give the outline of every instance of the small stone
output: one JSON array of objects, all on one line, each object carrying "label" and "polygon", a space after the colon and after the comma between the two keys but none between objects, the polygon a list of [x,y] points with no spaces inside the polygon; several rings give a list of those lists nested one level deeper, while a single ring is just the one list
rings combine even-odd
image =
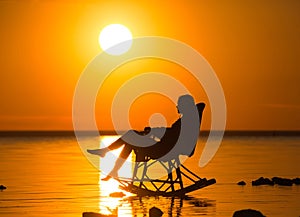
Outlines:
[{"label": "small stone", "polygon": [[149,211],[149,217],[160,217],[164,214],[163,213],[160,209],[156,207],[152,207]]},{"label": "small stone", "polygon": [[282,186],[292,186],[293,184],[293,180],[285,178],[275,177],[273,177],[272,180],[274,183]]},{"label": "small stone", "polygon": [[246,185],[246,182],[245,181],[241,181],[237,183],[237,185],[241,185],[242,186]]},{"label": "small stone", "polygon": [[296,177],[298,178],[295,178],[292,180],[295,185],[300,185],[300,178]]},{"label": "small stone", "polygon": [[3,185],[0,185],[0,189],[1,191],[7,189],[7,187]]},{"label": "small stone", "polygon": [[82,217],[119,217],[116,215],[108,215],[102,214],[91,212],[84,212],[82,215]]},{"label": "small stone", "polygon": [[234,212],[233,217],[265,217],[261,212],[256,210],[250,209],[244,209],[246,210],[242,210],[236,211]]},{"label": "small stone", "polygon": [[274,185],[274,182],[271,180],[267,178],[261,177],[260,178],[254,181],[252,181],[252,185],[254,186],[265,185]]}]

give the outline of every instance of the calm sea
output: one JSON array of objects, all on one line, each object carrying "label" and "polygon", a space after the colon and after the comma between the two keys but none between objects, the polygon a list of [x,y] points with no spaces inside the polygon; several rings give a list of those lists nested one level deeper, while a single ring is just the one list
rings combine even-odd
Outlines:
[{"label": "calm sea", "polygon": [[[251,181],[262,176],[270,178],[277,176],[289,178],[300,177],[300,137],[228,137],[224,139],[217,153],[211,162],[204,168],[197,167],[199,159],[205,140],[199,140],[195,155],[186,161],[185,165],[202,177],[215,178],[218,183],[191,193],[185,199],[157,197],[148,197],[138,198],[132,195],[121,198],[112,198],[108,196],[110,192],[118,191],[116,181],[104,182],[100,181],[99,171],[91,164],[83,154],[74,137],[63,137],[4,137],[0,138],[0,184],[7,186],[6,190],[0,192],[0,216],[45,217],[81,217],[82,213],[87,211],[107,214],[117,209],[119,216],[131,217],[136,216],[148,216],[148,210],[155,205],[164,212],[164,216],[205,216],[209,217],[216,216],[231,216],[235,210],[250,208],[259,210],[267,216],[280,217],[291,216],[300,217],[300,186],[294,185],[290,187],[276,186],[251,186]],[[248,184],[242,187],[235,184],[243,179]],[[112,136],[107,138],[112,140],[117,138]]]}]

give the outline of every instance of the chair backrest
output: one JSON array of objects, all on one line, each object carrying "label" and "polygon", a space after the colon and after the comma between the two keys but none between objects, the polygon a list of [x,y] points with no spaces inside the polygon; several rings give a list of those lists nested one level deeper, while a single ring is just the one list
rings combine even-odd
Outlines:
[{"label": "chair backrest", "polygon": [[[159,160],[166,162],[168,161],[179,157],[179,155],[184,155],[189,157],[193,156],[193,155],[195,151],[198,139],[198,135],[200,134],[197,134],[197,138],[196,139],[193,143],[189,144],[186,144],[184,141],[177,144],[179,147],[175,147],[175,151],[174,149],[172,150]],[[197,103],[196,106],[198,111],[199,119],[199,130],[200,128],[202,119],[203,111],[205,107],[205,103]]]},{"label": "chair backrest", "polygon": [[[199,130],[200,130],[202,118],[203,112],[205,107],[205,103],[200,103],[196,104],[196,106],[198,111],[199,119]],[[196,150],[197,140],[192,151],[188,156],[190,157],[194,155],[195,150],[195,148]]]}]

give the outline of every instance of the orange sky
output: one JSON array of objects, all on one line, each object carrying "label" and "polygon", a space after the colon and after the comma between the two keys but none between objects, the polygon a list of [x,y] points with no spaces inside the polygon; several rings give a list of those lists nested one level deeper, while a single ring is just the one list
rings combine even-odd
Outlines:
[{"label": "orange sky", "polygon": [[[185,42],[202,54],[211,64],[219,78],[224,90],[227,104],[227,130],[300,130],[300,21],[300,2],[295,0],[279,1],[179,1],[121,1],[108,1],[34,0],[19,1],[7,0],[0,2],[0,42],[1,48],[0,69],[1,73],[0,86],[0,130],[72,130],[72,100],[77,80],[85,67],[101,50],[98,44],[98,36],[101,29],[110,23],[121,23],[131,30],[134,37],[147,36],[165,36]],[[131,76],[130,73],[140,73],[154,70],[177,76],[187,73],[178,66],[153,60],[146,60],[142,63],[133,63],[116,70],[107,81],[107,88],[102,91],[109,101],[118,85]],[[154,108],[166,114],[169,125],[177,116],[173,105],[167,100],[157,96],[162,101],[161,105],[151,108],[146,112],[139,112],[147,100],[142,98],[133,105],[130,115],[133,127],[140,128],[146,124],[151,112],[156,112]],[[112,129],[109,117],[109,103],[102,102],[96,105],[96,113],[102,115],[98,122],[100,129]],[[195,95],[196,101],[207,101],[205,94],[191,78],[183,76],[182,80]],[[203,127],[208,130],[210,123],[209,104],[204,117]]]}]

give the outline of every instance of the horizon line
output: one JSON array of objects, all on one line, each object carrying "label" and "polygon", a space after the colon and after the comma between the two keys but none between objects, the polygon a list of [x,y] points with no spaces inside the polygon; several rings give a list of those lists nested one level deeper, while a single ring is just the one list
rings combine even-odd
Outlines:
[{"label": "horizon line", "polygon": [[[0,130],[0,137],[42,137],[57,136],[61,137],[66,136],[75,136],[74,130]],[[300,130],[224,130],[224,137],[237,136],[300,136]],[[90,136],[109,135],[118,135],[115,130],[110,130],[92,131],[85,130],[83,131],[77,131],[78,134],[84,136]],[[199,136],[203,136],[205,137],[209,135],[209,133],[214,133],[214,132],[218,133],[221,131],[200,130]]]}]

